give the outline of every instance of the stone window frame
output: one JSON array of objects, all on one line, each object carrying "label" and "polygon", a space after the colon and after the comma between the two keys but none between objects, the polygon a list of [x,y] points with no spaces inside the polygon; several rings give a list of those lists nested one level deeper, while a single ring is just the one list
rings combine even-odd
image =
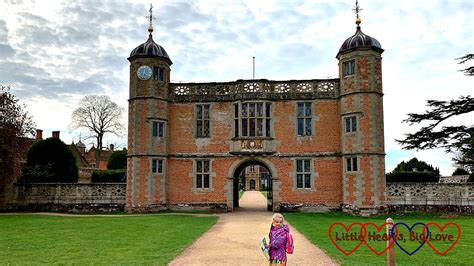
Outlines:
[{"label": "stone window frame", "polygon": [[[296,122],[295,120],[296,128],[296,136],[299,137],[308,137],[313,136],[314,126],[314,114],[313,101],[296,101],[295,104],[295,116]],[[310,130],[309,134],[305,134],[307,133],[305,132],[302,134],[299,133],[299,119],[304,119],[302,120],[306,122],[308,119],[310,122]],[[304,113],[304,116],[300,117],[298,112],[298,108],[301,103],[304,107],[304,111],[307,105],[308,103],[311,110],[310,109],[310,114],[311,115],[307,116],[305,111]],[[303,131],[306,131],[305,128],[306,123],[304,123],[304,126]]]},{"label": "stone window frame", "polygon": [[165,68],[161,66],[153,66],[153,72],[152,78],[154,81],[158,81],[163,82],[165,81]]},{"label": "stone window frame", "polygon": [[[196,192],[211,192],[213,189],[213,176],[214,176],[212,172],[212,161],[213,160],[200,158],[201,159],[197,159],[193,160],[193,188],[192,190]],[[209,187],[201,187],[197,187],[197,183],[198,175],[204,175],[206,174],[210,175],[209,176]],[[200,162],[207,162],[209,163],[208,172],[203,172],[205,171],[198,172],[197,170],[199,161]],[[202,180],[202,185],[204,186],[204,180]]]},{"label": "stone window frame", "polygon": [[[195,137],[198,138],[211,138],[211,133],[212,135],[211,128],[212,128],[211,125],[212,124],[211,117],[211,104],[195,104],[194,113],[194,117],[195,117],[194,121],[195,121],[194,125],[195,129]],[[200,107],[207,107],[208,109],[208,118],[203,118],[199,119],[198,116],[198,108]],[[202,135],[203,132],[200,133],[198,128],[198,123],[204,123],[202,126],[206,125],[205,124],[205,121],[208,121],[208,134],[206,137],[203,133]],[[201,130],[204,131],[204,127],[203,130]]]},{"label": "stone window frame", "polygon": [[255,167],[255,165],[249,165],[248,168],[249,166],[249,171],[247,172],[256,172]]},{"label": "stone window frame", "polygon": [[351,60],[344,61],[342,65],[343,77],[345,77],[352,76],[356,74],[356,60],[354,59],[349,59]]},{"label": "stone window frame", "polygon": [[[242,101],[233,103],[234,122],[232,127],[234,139],[267,139],[272,138],[274,133],[273,126],[273,102],[269,101],[255,101]],[[242,131],[242,119],[262,119],[262,136],[258,136],[258,123],[254,123],[255,132],[254,136],[250,136],[250,121],[247,122],[248,125],[247,130],[247,136],[243,136]],[[243,104],[262,104],[262,116],[251,116],[242,117]],[[255,114],[257,115],[258,105],[255,105]],[[248,115],[250,115],[250,106],[247,107]]]},{"label": "stone window frame", "polygon": [[[154,138],[164,138],[165,134],[166,136],[165,127],[165,122],[160,120],[154,119],[155,120],[151,120],[151,136]],[[160,129],[161,126],[161,131]]]},{"label": "stone window frame", "polygon": [[[296,190],[305,191],[309,190],[314,191],[315,189],[315,184],[314,186],[315,178],[314,165],[312,158],[297,158],[299,159],[294,159],[294,187]],[[305,187],[305,176],[303,176],[303,178],[302,182],[303,187],[298,187],[298,174],[308,175],[309,173],[310,179],[310,185],[309,187]],[[303,170],[302,172],[298,172],[298,161],[302,161],[303,165]],[[304,171],[304,161],[309,161],[309,171]]]},{"label": "stone window frame", "polygon": [[[344,115],[343,118],[343,130],[345,134],[350,134],[358,132],[359,130],[358,126],[359,126],[358,120],[358,115],[356,114],[350,114],[348,115]],[[349,124],[349,129],[348,127]]]},{"label": "stone window frame", "polygon": [[360,171],[360,161],[358,157],[359,156],[346,156],[344,159],[344,166],[345,172],[351,173],[355,173]]},{"label": "stone window frame", "polygon": [[[156,157],[152,157],[151,159],[150,157],[150,173],[155,174],[163,174],[165,170],[165,162],[163,158]],[[160,165],[161,167],[161,172],[160,169]]]}]

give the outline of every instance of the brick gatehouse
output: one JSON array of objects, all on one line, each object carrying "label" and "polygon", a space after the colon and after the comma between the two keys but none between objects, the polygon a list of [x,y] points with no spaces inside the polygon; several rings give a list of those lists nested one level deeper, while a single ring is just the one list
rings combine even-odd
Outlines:
[{"label": "brick gatehouse", "polygon": [[238,206],[238,175],[248,165],[259,165],[267,169],[270,174],[269,195],[269,210],[322,210],[341,209],[352,212],[366,214],[374,213],[385,205],[385,181],[383,107],[381,56],[384,50],[376,39],[362,33],[357,19],[357,31],[344,42],[338,51],[339,79],[322,79],[277,81],[263,79],[205,83],[170,83],[170,67],[173,63],[164,48],[154,42],[152,36],[153,29],[150,22],[148,40],[134,49],[130,55],[130,88],[128,128],[127,212],[149,212],[172,208],[208,208],[218,211],[231,211]]}]

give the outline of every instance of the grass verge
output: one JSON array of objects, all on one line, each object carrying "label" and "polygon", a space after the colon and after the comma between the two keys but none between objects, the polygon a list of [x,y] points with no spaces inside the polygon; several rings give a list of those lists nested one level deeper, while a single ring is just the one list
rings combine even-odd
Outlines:
[{"label": "grass verge", "polygon": [[217,222],[217,216],[201,217],[196,217],[188,215],[160,215],[117,217],[66,217],[27,215],[0,216],[0,252],[1,264],[110,264],[156,264],[163,265],[168,263]]},{"label": "grass verge", "polygon": [[[386,253],[379,256],[375,255],[364,243],[350,255],[347,256],[337,249],[330,240],[328,233],[330,226],[336,222],[340,222],[347,226],[354,222],[366,223],[367,222],[372,222],[380,226],[384,223],[386,218],[391,217],[395,223],[402,222],[406,223],[410,227],[418,222],[427,223],[433,221],[442,226],[449,222],[455,222],[461,227],[461,237],[451,250],[441,257],[425,243],[418,251],[410,256],[405,253],[397,246],[395,246],[396,262],[397,265],[473,265],[473,257],[466,254],[471,254],[474,243],[474,218],[467,216],[462,216],[445,218],[437,214],[420,214],[398,215],[389,215],[369,218],[353,216],[342,213],[328,213],[320,214],[298,213],[287,213],[285,216],[287,220],[313,243],[322,249],[330,256],[343,265],[386,265]],[[402,247],[410,253],[416,249],[419,244],[414,241],[406,241],[406,243],[399,242]],[[441,252],[447,249],[452,242],[446,242],[439,241],[432,244]],[[343,242],[340,247],[347,252],[358,242],[350,242],[346,241],[346,247]],[[399,234],[405,234],[405,239],[409,240],[409,230],[399,225]],[[449,232],[456,235],[456,229],[445,227],[446,231],[433,230],[433,233],[438,233]],[[378,251],[384,250],[385,240],[378,243],[373,242],[374,250],[378,244]],[[412,228],[415,233],[417,229],[421,232],[422,226]],[[333,240],[336,238],[333,233]],[[339,231],[343,228],[339,226]],[[295,243],[296,250],[298,244]]]}]

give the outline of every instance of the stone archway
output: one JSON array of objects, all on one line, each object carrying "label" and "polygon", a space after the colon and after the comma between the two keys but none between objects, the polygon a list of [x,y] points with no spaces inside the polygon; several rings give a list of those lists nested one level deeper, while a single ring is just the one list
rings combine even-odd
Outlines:
[{"label": "stone archway", "polygon": [[235,161],[232,165],[229,170],[229,182],[228,186],[229,190],[228,197],[228,206],[234,208],[239,207],[239,176],[242,171],[247,167],[251,165],[258,165],[263,167],[269,172],[268,180],[266,188],[267,194],[267,210],[273,211],[274,201],[275,196],[274,189],[274,184],[277,180],[276,173],[277,173],[275,168],[271,162],[265,159],[251,157],[253,158],[246,158],[241,160]]}]

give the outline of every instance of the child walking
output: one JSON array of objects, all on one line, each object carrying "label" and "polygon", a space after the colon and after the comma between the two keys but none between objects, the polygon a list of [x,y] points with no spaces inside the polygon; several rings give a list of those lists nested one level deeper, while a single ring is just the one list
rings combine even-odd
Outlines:
[{"label": "child walking", "polygon": [[272,218],[272,224],[270,228],[269,237],[269,244],[266,246],[269,248],[270,266],[286,266],[287,259],[286,254],[286,250],[285,250],[287,239],[288,239],[289,229],[288,225],[284,223],[283,215],[279,213],[275,213]]}]

